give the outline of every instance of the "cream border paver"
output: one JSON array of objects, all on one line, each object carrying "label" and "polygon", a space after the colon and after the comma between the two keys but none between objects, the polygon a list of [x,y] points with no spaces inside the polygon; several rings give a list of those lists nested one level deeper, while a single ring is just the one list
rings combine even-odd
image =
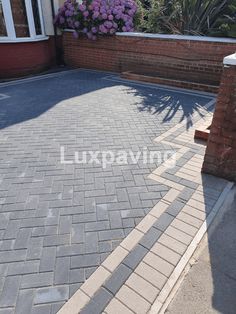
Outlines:
[{"label": "cream border paver", "polygon": [[[200,172],[203,156],[196,153],[174,174],[181,179],[192,180],[196,185],[195,192],[183,207],[150,250],[139,263],[127,280],[104,309],[104,313],[111,313],[117,311],[131,313],[159,313],[170,292],[206,231],[210,223],[214,218],[226,196],[234,184],[221,181],[218,187],[218,198],[213,190],[208,192],[214,196],[210,200],[210,204],[206,204],[203,193],[202,178]],[[170,205],[171,203],[175,201],[186,187],[186,185],[162,177],[171,161],[177,161],[190,151],[189,144],[200,148],[203,146],[194,142],[193,137],[194,131],[192,127],[189,131],[185,131],[176,137],[177,143],[173,143],[166,138],[181,128],[182,124],[178,124],[154,140],[157,142],[161,141],[178,149],[177,153],[168,161],[163,164],[149,175],[149,178],[166,185],[170,187],[169,191],[161,201],[156,204],[153,208],[120,244],[107,258],[103,263],[60,310],[58,314],[70,314],[79,313],[100,289],[129,254],[135,248]],[[211,114],[207,113],[207,118],[203,118],[195,124],[195,127],[199,125],[209,126],[211,118]],[[207,217],[206,211],[206,206],[210,207],[210,213]],[[150,289],[152,296],[148,297],[146,292]],[[141,296],[142,289],[146,289],[144,295]],[[159,287],[154,283],[159,280]],[[210,107],[214,102],[209,102]],[[154,294],[156,299],[153,304]],[[219,190],[223,190],[222,194]],[[135,288],[135,281],[137,285]]]}]

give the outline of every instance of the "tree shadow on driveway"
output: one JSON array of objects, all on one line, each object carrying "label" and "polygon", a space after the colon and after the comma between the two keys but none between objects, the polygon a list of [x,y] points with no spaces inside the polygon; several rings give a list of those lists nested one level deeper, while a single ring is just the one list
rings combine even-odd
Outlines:
[{"label": "tree shadow on driveway", "polygon": [[179,91],[165,89],[158,91],[158,93],[154,91],[148,94],[149,95],[142,93],[142,88],[129,91],[134,95],[142,100],[137,105],[139,112],[147,112],[153,115],[164,114],[164,117],[162,123],[164,123],[174,120],[177,113],[180,113],[180,117],[176,123],[181,123],[182,121],[186,121],[186,129],[189,129],[193,124],[193,116],[196,112],[200,119],[204,116],[202,110],[208,102],[214,98],[206,97],[202,95],[197,95],[193,93],[188,94],[188,92],[180,94]]},{"label": "tree shadow on driveway", "polygon": [[5,94],[11,97],[0,100],[0,129],[29,120],[36,118],[53,107],[63,100],[69,100],[74,97],[81,96],[104,88],[108,88],[114,86],[125,86],[127,94],[135,98],[139,100],[134,103],[140,112],[146,112],[152,115],[163,114],[162,124],[167,123],[176,119],[176,124],[186,119],[186,127],[187,129],[193,124],[192,117],[196,111],[200,118],[202,115],[201,110],[213,97],[189,92],[165,88],[165,87],[138,84],[119,79],[115,80],[103,79],[106,73],[100,72],[80,70],[76,72],[59,73],[55,76],[34,81],[24,81],[13,83],[0,85],[0,92]]}]

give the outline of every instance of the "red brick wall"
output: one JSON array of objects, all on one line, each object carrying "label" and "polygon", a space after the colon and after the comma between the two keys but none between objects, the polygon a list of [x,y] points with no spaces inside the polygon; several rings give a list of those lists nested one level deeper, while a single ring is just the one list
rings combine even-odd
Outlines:
[{"label": "red brick wall", "polygon": [[118,72],[131,71],[143,74],[154,74],[165,78],[178,79],[215,85],[219,85],[222,69],[222,61],[224,56],[231,54],[236,50],[236,43],[214,42],[152,38],[121,36],[100,37],[97,41],[92,41],[85,38],[74,39],[72,33],[66,31],[63,36],[63,42],[65,62],[69,65],[73,66]]},{"label": "red brick wall", "polygon": [[236,66],[225,66],[223,72],[219,93],[208,140],[206,152],[203,167],[203,172],[216,175],[225,178],[236,181]]},{"label": "red brick wall", "polygon": [[48,68],[55,63],[55,58],[54,39],[53,37],[48,40],[38,41],[34,42],[30,42],[0,43],[1,58],[0,59],[0,78],[2,79],[11,78],[28,75],[42,71]]}]

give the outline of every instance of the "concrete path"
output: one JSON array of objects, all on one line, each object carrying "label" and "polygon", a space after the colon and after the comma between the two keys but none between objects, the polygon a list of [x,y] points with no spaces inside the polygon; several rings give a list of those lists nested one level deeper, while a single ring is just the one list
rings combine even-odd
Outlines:
[{"label": "concrete path", "polygon": [[185,278],[176,295],[166,311],[166,314],[201,314],[205,313],[210,314],[214,314],[218,313],[223,314],[236,314],[236,256],[236,199],[230,209],[225,215],[210,237],[210,239],[204,242],[204,250],[197,258],[195,263]]}]

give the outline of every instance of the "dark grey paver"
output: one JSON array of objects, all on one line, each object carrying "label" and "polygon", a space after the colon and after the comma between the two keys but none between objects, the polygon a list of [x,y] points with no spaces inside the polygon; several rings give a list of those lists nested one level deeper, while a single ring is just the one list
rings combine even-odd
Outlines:
[{"label": "dark grey paver", "polygon": [[0,309],[0,314],[14,314],[14,308],[6,308],[4,309]]},{"label": "dark grey paver", "polygon": [[42,256],[40,260],[40,265],[39,269],[41,273],[42,272],[53,271],[55,267],[56,249],[56,247],[45,247],[42,252]]},{"label": "dark grey paver", "polygon": [[53,282],[53,272],[47,272],[43,273],[31,274],[23,275],[21,281],[21,286],[23,289],[30,288],[36,288],[40,287],[51,286]]},{"label": "dark grey paver", "polygon": [[80,313],[83,314],[94,314],[101,313],[102,311],[110,301],[112,299],[113,295],[104,288],[101,288],[95,295],[93,298],[93,301],[89,302],[81,311]]},{"label": "dark grey paver", "polygon": [[76,269],[71,269],[69,272],[69,283],[83,283],[85,279],[85,273],[83,269],[82,268],[78,268]]},{"label": "dark grey paver", "polygon": [[17,298],[19,286],[20,286],[20,280],[21,280],[20,276],[10,276],[6,278],[4,284],[3,289],[0,295],[0,306],[3,307],[8,307],[15,306]]},{"label": "dark grey paver", "polygon": [[161,235],[162,233],[161,231],[153,227],[150,228],[150,229],[140,241],[140,244],[146,248],[146,249],[150,249],[155,243]]},{"label": "dark grey paver", "polygon": [[71,269],[76,268],[89,267],[96,266],[100,264],[100,258],[99,254],[83,254],[85,255],[73,256],[71,258]]},{"label": "dark grey paver", "polygon": [[172,204],[168,207],[166,212],[171,215],[175,217],[176,217],[181,210],[185,205],[185,203],[178,200],[174,200],[176,201],[172,202]]},{"label": "dark grey paver", "polygon": [[85,253],[94,253],[98,252],[98,236],[97,232],[89,232],[85,234]]},{"label": "dark grey paver", "polygon": [[49,304],[45,304],[47,305],[38,305],[34,306],[31,313],[34,314],[51,314],[51,305]]},{"label": "dark grey paver", "polygon": [[110,278],[108,279],[104,285],[105,288],[115,295],[128,278],[131,274],[132,273],[132,269],[123,264],[120,264],[117,268],[112,274]]},{"label": "dark grey paver", "polygon": [[15,311],[15,314],[31,313],[32,311],[34,296],[34,292],[36,291],[29,289],[25,289],[27,290],[20,290],[17,300]]},{"label": "dark grey paver", "polygon": [[65,285],[66,286],[56,286],[48,288],[42,288],[37,290],[36,293],[34,301],[35,304],[41,304],[50,303],[54,302],[67,300],[69,296],[69,287]]},{"label": "dark grey paver", "polygon": [[39,261],[25,261],[21,262],[17,262],[11,263],[8,265],[8,272],[7,270],[8,275],[22,275],[26,274],[37,273],[39,270]]},{"label": "dark grey paver", "polygon": [[0,252],[0,259],[1,263],[5,263],[21,261],[25,260],[26,252],[26,250],[16,250],[12,251],[4,251]]},{"label": "dark grey paver", "polygon": [[123,260],[123,264],[124,264],[130,268],[133,269],[137,267],[137,266],[147,253],[149,251],[146,248],[139,244],[126,256],[127,257]]},{"label": "dark grey paver", "polygon": [[174,219],[175,218],[171,215],[167,213],[163,213],[159,218],[157,222],[154,223],[153,227],[154,227],[164,232],[166,229],[171,223]]},{"label": "dark grey paver", "polygon": [[120,239],[124,238],[124,233],[123,229],[114,229],[116,230],[111,230],[101,231],[98,233],[99,237],[100,242],[101,241],[112,240]]},{"label": "dark grey paver", "polygon": [[183,201],[187,201],[186,202],[190,199],[194,192],[194,190],[190,188],[186,187],[185,187],[181,193],[179,194],[178,199],[183,202]]},{"label": "dark grey paver", "polygon": [[67,284],[69,281],[69,277],[70,261],[70,257],[61,257],[56,259],[56,263],[54,271],[54,284],[59,285],[63,284]]}]

